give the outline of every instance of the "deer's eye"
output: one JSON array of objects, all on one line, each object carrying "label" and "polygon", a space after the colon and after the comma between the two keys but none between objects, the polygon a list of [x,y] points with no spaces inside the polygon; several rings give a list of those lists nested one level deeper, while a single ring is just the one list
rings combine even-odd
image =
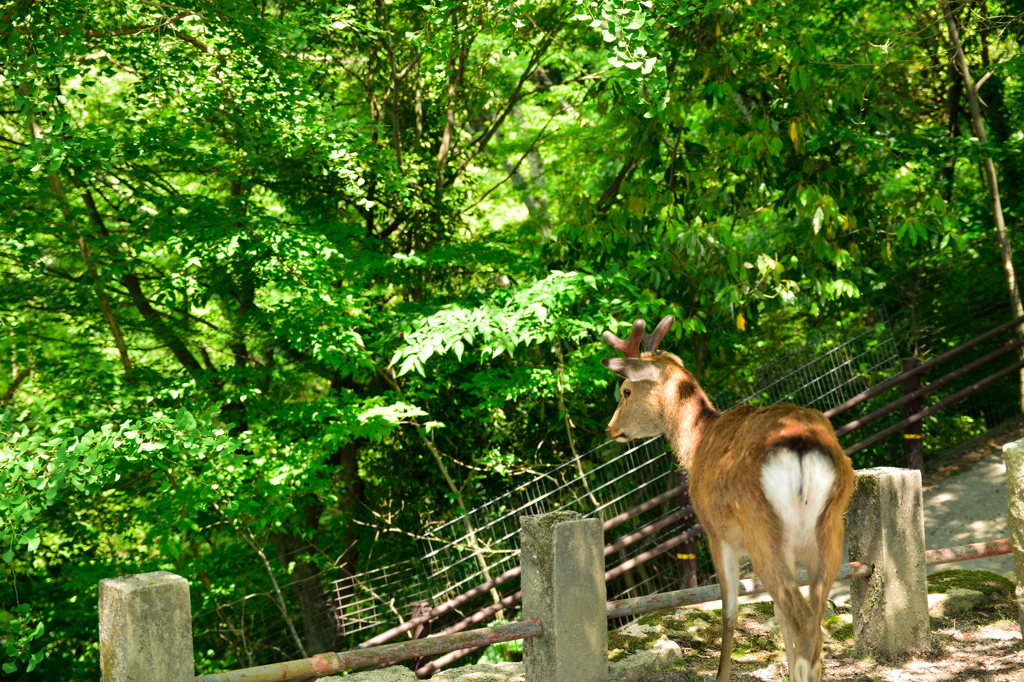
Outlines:
[{"label": "deer's eye", "polygon": [[624,389],[623,388],[622,393],[623,398],[627,398],[629,397],[631,393],[630,389]]}]

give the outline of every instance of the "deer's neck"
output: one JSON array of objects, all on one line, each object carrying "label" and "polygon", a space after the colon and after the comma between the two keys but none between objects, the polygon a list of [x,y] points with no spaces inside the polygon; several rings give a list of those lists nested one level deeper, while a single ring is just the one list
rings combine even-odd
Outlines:
[{"label": "deer's neck", "polygon": [[709,427],[720,415],[711,403],[707,396],[692,377],[687,376],[680,382],[678,399],[668,405],[665,423],[666,437],[680,463],[689,471],[692,466],[694,456]]}]

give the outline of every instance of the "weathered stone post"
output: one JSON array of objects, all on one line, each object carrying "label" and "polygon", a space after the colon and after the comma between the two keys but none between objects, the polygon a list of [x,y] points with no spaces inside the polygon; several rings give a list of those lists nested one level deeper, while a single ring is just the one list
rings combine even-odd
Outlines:
[{"label": "weathered stone post", "polygon": [[920,471],[882,467],[858,471],[847,517],[850,560],[869,563],[873,568],[872,576],[851,580],[851,600],[855,645],[859,651],[887,656],[928,649],[930,624],[928,613],[922,490]]},{"label": "weathered stone post", "polygon": [[1024,625],[1024,439],[1003,445],[1003,452],[1006,469],[1008,496],[1008,524],[1013,548],[1015,581],[1016,585],[1015,595],[1018,606],[1018,621]]},{"label": "weathered stone post", "polygon": [[523,606],[523,619],[539,619],[543,628],[542,636],[523,640],[525,678],[531,682],[605,682],[608,676],[607,643],[606,590],[604,579],[603,532],[599,519],[586,519],[576,512],[558,511],[542,515],[521,517],[521,551]]},{"label": "weathered stone post", "polygon": [[192,638],[189,587],[187,580],[170,572],[158,571],[120,578],[101,580],[99,584],[99,621],[101,682],[195,682]]}]

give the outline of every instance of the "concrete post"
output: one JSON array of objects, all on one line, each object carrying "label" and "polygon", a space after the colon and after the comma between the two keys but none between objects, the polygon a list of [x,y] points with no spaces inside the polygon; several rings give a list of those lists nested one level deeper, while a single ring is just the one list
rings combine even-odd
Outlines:
[{"label": "concrete post", "polygon": [[1008,524],[1013,548],[1015,581],[1016,585],[1015,595],[1018,606],[1018,621],[1024,625],[1024,439],[1003,445],[1003,452],[1006,470],[1009,503],[1008,508]]},{"label": "concrete post", "polygon": [[597,519],[585,519],[577,512],[559,511],[542,515],[521,517],[521,551],[523,606],[523,619],[540,619],[543,629],[542,636],[523,640],[525,678],[531,682],[605,682],[608,677],[606,600],[602,523]]},{"label": "concrete post", "polygon": [[850,560],[868,563],[873,567],[872,576],[851,580],[851,600],[855,646],[860,651],[885,657],[928,649],[930,624],[928,613],[922,492],[920,471],[882,467],[858,471],[847,517]]},{"label": "concrete post", "polygon": [[101,580],[99,584],[99,623],[101,682],[195,682],[189,591],[188,581],[165,570],[126,577]]}]

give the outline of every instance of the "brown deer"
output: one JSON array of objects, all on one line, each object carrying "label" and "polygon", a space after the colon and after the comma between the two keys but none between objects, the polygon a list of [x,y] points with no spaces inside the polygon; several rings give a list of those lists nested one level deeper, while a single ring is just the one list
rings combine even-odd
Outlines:
[{"label": "brown deer", "polygon": [[[608,435],[619,442],[664,435],[682,466],[689,472],[689,488],[693,507],[706,533],[722,593],[722,643],[717,682],[729,682],[734,629],[737,621],[740,557],[749,554],[754,570],[775,602],[774,610],[783,636],[791,682],[817,682],[821,677],[821,621],[829,591],[842,559],[843,522],[854,480],[852,464],[838,443],[831,424],[820,411],[784,404],[761,408],[743,405],[721,415],[676,355],[656,349],[675,319],[665,316],[652,335],[646,335],[644,320],[635,321],[628,341],[605,331],[605,340],[626,357],[604,359],[601,364],[623,378],[620,402],[609,424]],[[795,562],[803,562],[810,576],[809,603],[801,595],[795,576]],[[642,340],[647,352],[638,351]]]}]

